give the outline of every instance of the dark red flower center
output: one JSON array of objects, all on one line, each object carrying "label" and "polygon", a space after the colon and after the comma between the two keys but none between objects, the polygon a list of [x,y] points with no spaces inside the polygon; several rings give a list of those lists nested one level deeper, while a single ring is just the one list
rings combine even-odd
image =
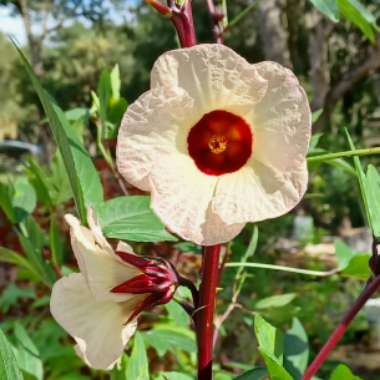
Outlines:
[{"label": "dark red flower center", "polygon": [[229,112],[221,110],[216,110],[204,115],[200,121],[192,127],[187,139],[189,153],[196,165],[203,173],[216,176],[236,171],[242,167],[248,160],[251,155],[252,151],[253,136],[250,128],[246,121],[242,118]]}]

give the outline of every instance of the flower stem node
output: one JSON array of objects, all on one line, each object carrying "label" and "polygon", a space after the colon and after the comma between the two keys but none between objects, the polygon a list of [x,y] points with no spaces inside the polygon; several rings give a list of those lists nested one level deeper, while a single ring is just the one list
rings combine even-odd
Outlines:
[{"label": "flower stem node", "polygon": [[93,212],[89,209],[88,220],[89,228],[82,226],[77,218],[67,214],[65,218],[70,227],[71,244],[81,273],[73,273],[57,281],[53,287],[50,305],[51,313],[56,320],[76,341],[76,352],[89,366],[95,369],[111,369],[122,354],[127,343],[136,330],[138,317],[141,312],[149,309],[156,305],[166,303],[171,300],[178,285],[178,276],[174,269],[169,262],[162,260],[148,259],[134,254],[132,248],[124,242],[119,242],[116,250],[108,243],[95,219]]}]

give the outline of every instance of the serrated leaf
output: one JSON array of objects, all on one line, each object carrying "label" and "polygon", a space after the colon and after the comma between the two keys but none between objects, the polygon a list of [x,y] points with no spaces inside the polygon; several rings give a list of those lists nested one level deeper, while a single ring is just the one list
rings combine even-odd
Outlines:
[{"label": "serrated leaf", "polygon": [[307,367],[309,355],[309,345],[307,335],[301,323],[297,318],[293,318],[292,326],[286,333],[285,337],[284,360],[284,366],[289,373],[293,376],[294,380],[298,380],[302,378],[302,375]]},{"label": "serrated leaf", "polygon": [[110,238],[143,242],[172,241],[177,241],[175,237],[166,231],[164,226],[158,218],[153,212],[150,207],[150,198],[146,196],[122,196],[107,201],[97,207],[97,216],[100,224],[105,235]]},{"label": "serrated leaf", "polygon": [[127,366],[126,375],[125,379],[144,380],[149,380],[149,375],[148,360],[145,347],[144,341],[141,334],[137,332],[134,339],[134,343],[131,355],[128,361]]},{"label": "serrated leaf", "polygon": [[95,206],[103,201],[103,192],[99,177],[91,158],[86,150],[81,144],[79,138],[74,130],[70,125],[64,113],[49,94],[44,90],[28,61],[19,47],[14,43],[34,88],[37,93],[49,121],[49,125],[55,140],[62,155],[73,193],[78,212],[82,223],[86,225],[86,207]]},{"label": "serrated leaf", "polygon": [[310,0],[315,7],[333,22],[335,23],[339,21],[340,17],[339,10],[337,5],[336,0]]},{"label": "serrated leaf", "polygon": [[11,345],[6,338],[2,330],[0,328],[0,380],[23,380],[22,374],[18,367],[16,359]]},{"label": "serrated leaf", "polygon": [[254,308],[257,309],[263,309],[274,308],[283,307],[287,305],[293,301],[296,297],[297,295],[294,293],[288,293],[286,294],[276,295],[272,296],[262,299],[255,303]]}]

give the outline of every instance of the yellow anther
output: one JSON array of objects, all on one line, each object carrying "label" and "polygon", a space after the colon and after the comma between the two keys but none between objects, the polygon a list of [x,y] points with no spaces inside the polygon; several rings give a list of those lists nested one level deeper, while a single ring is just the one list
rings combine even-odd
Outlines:
[{"label": "yellow anther", "polygon": [[226,137],[222,135],[215,135],[210,138],[208,145],[212,153],[217,154],[223,153],[227,148],[228,141]]}]

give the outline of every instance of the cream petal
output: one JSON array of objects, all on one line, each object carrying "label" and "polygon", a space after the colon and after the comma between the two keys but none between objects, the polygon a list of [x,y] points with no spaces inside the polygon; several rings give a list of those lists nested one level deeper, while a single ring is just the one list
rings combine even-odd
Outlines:
[{"label": "cream petal", "polygon": [[294,74],[289,70],[274,62],[263,62],[255,65],[256,69],[268,82],[268,90],[265,96],[249,115],[248,120],[253,127],[254,137],[254,148],[252,157],[267,166],[273,167],[282,172],[291,171],[297,172],[303,167],[309,144],[311,132],[311,113],[307,97]]},{"label": "cream petal", "polygon": [[156,213],[168,228],[185,239],[199,244],[203,244],[205,240],[203,224],[205,223],[207,211],[214,191],[217,179],[215,176],[208,176],[199,171],[190,157],[186,155],[178,154],[163,155],[152,171],[151,180],[152,197],[151,206]]},{"label": "cream petal", "polygon": [[159,87],[147,92],[142,95],[132,104],[128,108],[123,118],[118,136],[116,153],[118,170],[127,181],[137,187],[146,191],[150,190],[148,178],[157,157],[163,153],[169,153],[179,150],[183,152],[187,151],[187,131],[201,116],[194,112],[192,99],[180,88]]},{"label": "cream petal", "polygon": [[109,292],[112,288],[142,273],[139,269],[122,261],[113,251],[111,247],[108,249],[100,247],[96,242],[94,235],[88,228],[81,226],[79,220],[71,215],[66,215],[65,219],[70,226],[71,244],[81,272],[84,275],[93,294],[99,300],[113,300],[117,302],[121,302],[133,297],[129,294],[116,294]]},{"label": "cream petal", "polygon": [[244,227],[246,223],[241,223],[227,224],[212,210],[211,203],[207,212],[205,223],[202,226],[202,230],[203,240],[200,244],[204,246],[207,246],[224,243],[230,241],[238,235]]},{"label": "cream petal", "polygon": [[245,167],[234,173],[222,176],[219,178],[212,204],[213,211],[226,223],[235,223],[256,222],[280,216],[286,213],[296,206],[302,198],[306,190],[308,175],[306,161],[304,160],[302,164],[290,171],[284,172],[280,171],[276,168],[264,165],[258,161],[252,160]]},{"label": "cream petal", "polygon": [[61,279],[55,283],[52,292],[50,304],[51,313],[56,320],[76,341],[80,354],[90,366],[96,369],[110,369],[121,355],[127,342],[136,330],[136,321],[125,324],[135,308],[143,299],[140,295],[125,303],[115,303],[111,301],[99,301],[94,298],[82,274],[75,273]]},{"label": "cream petal", "polygon": [[151,73],[151,88],[166,86],[171,87],[182,87],[191,97],[195,103],[195,107],[204,114],[216,109],[223,109],[242,116],[264,97],[267,89],[267,81],[259,74],[254,65],[250,65],[246,60],[237,54],[232,49],[220,44],[202,44],[189,48],[173,50],[165,53],[156,61]]}]

